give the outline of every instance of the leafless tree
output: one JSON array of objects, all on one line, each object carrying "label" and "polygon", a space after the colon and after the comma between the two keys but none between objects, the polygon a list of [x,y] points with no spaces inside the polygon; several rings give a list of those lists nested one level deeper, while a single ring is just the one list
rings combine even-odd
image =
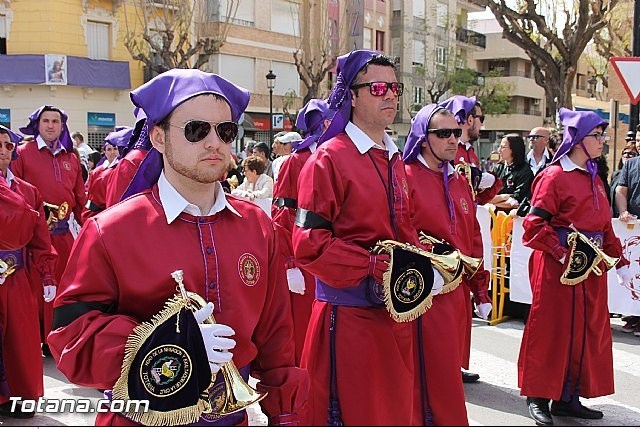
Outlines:
[{"label": "leafless tree", "polygon": [[593,53],[589,55],[587,60],[594,76],[602,81],[604,86],[608,88],[608,82],[607,65],[611,57],[624,57],[632,55],[633,21],[633,1],[629,0],[622,0],[611,12],[604,28],[594,34],[593,41]]},{"label": "leafless tree", "polygon": [[225,41],[232,21],[238,9],[239,0],[228,0],[208,3],[203,0],[127,0],[123,2],[126,32],[124,36],[124,44],[134,60],[138,60],[155,73],[161,73],[173,68],[200,68],[207,63],[211,55],[219,52]]},{"label": "leafless tree", "polygon": [[328,94],[329,86],[322,88],[322,83],[326,81],[329,72],[335,65],[338,52],[339,29],[328,15],[326,0],[302,0],[299,7],[301,31],[299,44],[293,55],[296,68],[301,80],[306,88],[306,93],[303,98],[303,105],[313,98],[323,98]]},{"label": "leafless tree", "polygon": [[534,69],[535,82],[544,88],[550,116],[554,116],[556,109],[561,106],[572,108],[571,88],[577,71],[578,61],[594,34],[606,26],[609,13],[619,0],[516,0],[516,7],[508,7],[506,0],[485,0],[486,5],[490,8],[503,30],[503,37],[525,50],[531,59]]}]

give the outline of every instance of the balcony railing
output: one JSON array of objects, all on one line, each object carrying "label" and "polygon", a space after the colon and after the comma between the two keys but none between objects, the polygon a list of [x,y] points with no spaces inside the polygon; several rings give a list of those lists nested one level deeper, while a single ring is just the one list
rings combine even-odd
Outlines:
[{"label": "balcony railing", "polygon": [[486,48],[486,35],[468,29],[462,28],[458,28],[456,31],[456,38],[458,41],[483,48]]},{"label": "balcony railing", "polygon": [[518,114],[530,116],[542,116],[542,112],[539,110],[531,108],[527,108],[517,107],[519,108],[515,108],[511,109],[513,113]]}]

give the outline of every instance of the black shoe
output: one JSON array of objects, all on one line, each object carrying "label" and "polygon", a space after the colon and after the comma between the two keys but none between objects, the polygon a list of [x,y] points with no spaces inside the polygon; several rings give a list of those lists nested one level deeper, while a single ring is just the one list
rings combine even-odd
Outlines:
[{"label": "black shoe", "polygon": [[478,382],[480,377],[478,374],[461,370],[462,375],[462,379],[463,383],[473,383]]},{"label": "black shoe", "polygon": [[35,414],[35,411],[29,412],[25,412],[21,411],[22,407],[22,403],[19,401],[16,402],[15,411],[11,412],[12,403],[8,402],[6,403],[0,404],[0,415],[3,416],[18,419],[26,419],[33,418]]},{"label": "black shoe", "polygon": [[588,408],[580,403],[578,401],[578,406],[575,410],[570,402],[557,401],[553,401],[551,407],[551,414],[555,416],[566,416],[587,419],[603,419],[603,413],[598,410]]},{"label": "black shoe", "polygon": [[42,345],[42,355],[45,357],[52,357],[52,355],[49,347],[48,344],[44,343]]},{"label": "black shoe", "polygon": [[538,426],[554,426],[553,420],[551,414],[549,410],[549,399],[532,397],[527,397],[526,401],[528,406],[529,413],[532,418]]}]

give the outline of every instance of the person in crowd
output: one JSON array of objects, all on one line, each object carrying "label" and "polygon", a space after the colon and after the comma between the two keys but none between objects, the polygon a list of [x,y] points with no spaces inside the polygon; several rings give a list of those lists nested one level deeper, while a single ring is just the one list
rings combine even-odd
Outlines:
[{"label": "person in crowd", "polygon": [[257,142],[254,146],[252,155],[259,157],[263,161],[265,165],[264,174],[265,174],[273,179],[273,171],[272,162],[269,158],[270,154],[269,150],[269,146],[264,142]]},{"label": "person in crowd", "polygon": [[281,136],[274,139],[273,145],[276,158],[272,163],[273,177],[275,182],[277,182],[280,169],[283,163],[291,153],[293,148],[292,142],[303,140],[299,133],[295,132],[288,132]]},{"label": "person in crowd", "polygon": [[292,233],[296,215],[298,194],[298,182],[302,168],[311,155],[317,148],[318,139],[327,128],[335,111],[331,109],[325,100],[317,99],[312,99],[299,111],[295,126],[305,133],[304,139],[300,141],[293,141],[294,151],[283,163],[279,173],[279,179],[274,185],[273,205],[271,209],[272,219],[276,233],[279,237],[281,252],[286,269],[287,281],[290,293],[296,352],[296,364],[299,365],[311,312],[312,304],[315,298],[315,278],[307,271],[299,267],[295,260],[292,245]]},{"label": "person in crowd", "polygon": [[103,156],[100,152],[96,151],[93,152],[88,155],[88,159],[89,173],[99,166],[99,165],[103,158]]},{"label": "person in crowd", "polygon": [[[398,149],[385,131],[395,118],[403,84],[398,82],[393,61],[373,51],[355,50],[338,58],[337,82],[329,98],[329,106],[337,111],[328,128],[318,140],[319,147],[304,164],[299,179],[297,212],[292,241],[296,264],[316,277],[316,294],[300,364],[309,371],[311,382],[309,423],[313,425],[386,426],[409,425],[414,422],[413,412],[426,394],[414,383],[417,367],[414,341],[417,323],[395,323],[382,301],[380,286],[389,261],[388,255],[372,253],[372,248],[379,240],[390,239],[419,246],[417,231],[412,227],[407,179]],[[434,273],[434,279],[424,279],[427,288],[430,280],[442,290],[443,280]],[[431,270],[430,264],[425,264],[424,269]]]},{"label": "person in crowd", "polygon": [[96,151],[89,146],[84,140],[83,134],[76,130],[71,136],[74,142],[74,146],[78,151],[80,155],[80,161],[89,171],[88,162],[88,158],[89,154]]},{"label": "person in crowd", "polygon": [[90,217],[102,211],[106,208],[107,183],[110,175],[115,173],[116,168],[120,161],[119,156],[121,151],[129,141],[133,132],[132,127],[121,127],[118,131],[114,131],[108,134],[103,145],[103,152],[105,157],[105,161],[91,171],[89,179],[86,185],[88,200],[82,214],[83,218],[83,222]]},{"label": "person in crowd", "polygon": [[[76,221],[81,224],[81,212],[87,202],[80,163],[73,151],[73,146],[67,125],[67,115],[60,109],[54,106],[44,105],[33,112],[29,118],[29,122],[25,127],[19,128],[21,132],[35,136],[35,140],[25,143],[17,148],[18,158],[11,162],[11,169],[15,176],[35,186],[40,192],[45,203],[50,204],[53,211],[49,225],[52,243],[58,255],[55,277],[58,284],[66,267],[74,238],[69,230],[69,217],[72,212]],[[43,352],[47,356],[51,356],[46,341],[52,323],[52,302],[40,302]],[[35,296],[40,297],[40,285],[36,281],[32,285]]]},{"label": "person in crowd", "polygon": [[241,171],[243,171],[242,166],[238,166],[235,160],[231,157],[228,168],[223,181],[221,179],[221,183],[225,192],[227,193],[231,193],[231,191],[239,186],[243,182],[245,178]]},{"label": "person in crowd", "polygon": [[243,161],[243,165],[245,177],[244,181],[235,189],[231,191],[232,195],[245,198],[251,201],[255,199],[271,199],[273,196],[273,179],[264,173],[265,165],[262,159],[256,156],[252,156],[247,158]]},{"label": "person in crowd", "polygon": [[529,151],[526,156],[527,161],[531,170],[535,176],[549,164],[552,158],[552,155],[548,149],[550,133],[548,129],[544,127],[534,127],[527,137],[529,142]]},{"label": "person in crowd", "polygon": [[611,188],[609,182],[609,173],[610,171],[606,157],[604,155],[597,158],[596,162],[598,170],[598,174],[602,181],[607,197],[610,206],[612,201],[611,198]]},{"label": "person in crowd", "polygon": [[[40,330],[38,320],[38,304],[31,290],[26,264],[31,264],[37,274],[37,280],[40,286],[38,295],[49,302],[55,297],[56,281],[54,275],[57,256],[51,244],[51,238],[46,224],[42,198],[34,186],[14,176],[8,164],[17,158],[16,148],[22,137],[0,124],[0,193],[1,211],[0,234],[5,245],[0,245],[0,350],[6,351],[0,355],[0,365],[6,377],[7,391],[0,390],[0,415],[15,418],[29,418],[34,416],[34,412],[22,411],[19,404],[12,412],[10,397],[20,397],[24,400],[36,400],[44,394],[42,360],[40,346]],[[17,225],[4,217],[10,214],[17,215],[14,209],[21,209],[19,217],[21,222]]]},{"label": "person in crowd", "polygon": [[531,192],[531,186],[534,176],[531,168],[525,157],[525,146],[523,138],[516,134],[508,134],[502,140],[500,144],[499,150],[501,161],[497,166],[495,170],[496,175],[501,179],[503,186],[499,193],[489,202],[500,209],[508,212],[519,207],[525,199],[529,200]]},{"label": "person in crowd", "polygon": [[636,147],[636,152],[637,150],[640,154],[640,124],[637,126],[636,127],[635,139]]},{"label": "person in crowd", "polygon": [[563,139],[563,137],[562,133],[559,133],[554,131],[550,134],[548,143],[548,147],[549,151],[552,156],[556,154],[555,153],[557,149],[561,144]]},{"label": "person in crowd", "polygon": [[[607,275],[600,276],[588,270],[580,273],[580,258],[578,254],[569,254],[567,240],[574,227],[611,257],[617,258],[622,256],[622,248],[612,229],[610,210],[602,182],[597,173],[595,159],[602,155],[608,123],[592,111],[576,112],[561,107],[559,115],[565,132],[562,144],[558,147],[551,164],[534,179],[530,213],[524,219],[523,243],[533,249],[530,261],[530,281],[533,295],[530,313],[523,335],[518,363],[518,383],[521,395],[526,396],[530,415],[539,426],[554,425],[552,415],[592,419],[602,419],[602,411],[585,407],[580,401],[580,397],[591,398],[614,393],[612,342],[607,299]],[[621,283],[629,283],[631,279],[627,259],[621,258],[616,267]],[[561,280],[570,274],[573,285],[563,284]]]},{"label": "person in crowd", "polygon": [[485,118],[482,112],[482,107],[475,97],[468,97],[456,95],[439,104],[453,113],[462,129],[462,134],[459,140],[457,153],[454,161],[454,165],[462,163],[468,164],[477,169],[481,180],[474,184],[478,204],[485,204],[491,200],[502,187],[502,183],[497,180],[495,175],[489,172],[481,173],[478,158],[473,148],[473,142],[478,140],[481,128]]},{"label": "person in crowd", "polygon": [[[182,270],[186,289],[202,297],[208,303],[195,313],[201,336],[199,349],[205,348],[209,366],[193,366],[193,376],[207,381],[232,359],[245,381],[251,374],[259,380],[258,389],[269,394],[259,403],[273,426],[302,424],[308,388],[307,372],[295,367],[290,306],[286,288],[281,288],[282,264],[278,257],[274,232],[269,217],[256,205],[225,195],[219,182],[228,167],[232,145],[238,133],[237,122],[249,103],[250,92],[219,76],[192,69],[173,69],[154,78],[131,93],[132,102],[146,113],[149,140],[153,146],[133,179],[134,190],[147,189],[89,219],[78,237],[55,304],[56,325],[49,339],[59,370],[73,383],[110,391],[119,378],[125,357],[125,345],[135,328],[159,312],[176,291],[175,270]],[[227,426],[246,424],[246,412],[239,411],[222,418],[213,414],[203,414],[198,424]],[[132,421],[117,413],[98,413],[96,425],[131,425]],[[224,388],[223,377],[216,377],[216,383],[209,391],[209,401],[215,405],[219,389]],[[123,385],[144,391],[135,376]],[[171,411],[177,402],[166,398],[161,406]],[[216,323],[202,323],[214,311]],[[180,379],[165,381],[175,390]],[[176,390],[176,400],[184,399]],[[122,240],[134,236],[135,240]]]},{"label": "person in crowd", "polygon": [[[622,159],[623,165],[616,179],[616,183],[614,199],[614,204],[619,215],[619,220],[623,222],[634,222],[640,215],[640,158],[628,155],[639,153],[625,146]],[[636,314],[631,314],[624,317],[625,324],[621,330],[626,333],[632,333],[637,336],[640,336],[640,315]],[[627,154],[625,157],[625,150]]]},{"label": "person in crowd", "polygon": [[[452,113],[436,104],[431,104],[422,108],[414,118],[403,154],[406,172],[410,187],[410,200],[412,204],[412,221],[415,228],[437,239],[446,241],[466,255],[482,259],[483,252],[480,228],[475,213],[474,197],[465,177],[456,173],[451,164],[456,155],[459,137],[462,131]],[[460,367],[468,368],[471,342],[471,305],[469,294],[472,289],[479,314],[486,320],[491,310],[491,301],[488,294],[489,272],[479,267],[473,278],[465,277],[462,284],[447,293],[442,293],[434,297],[432,308],[422,316],[422,345],[427,363],[424,368],[428,403],[435,426],[467,426],[468,422]]]},{"label": "person in crowd", "polygon": [[613,174],[611,180],[611,188],[610,199],[612,203],[612,216],[616,218],[619,217],[619,214],[615,200],[615,196],[617,187],[620,180],[620,175],[624,166],[628,160],[639,156],[635,146],[635,140],[629,140],[626,144],[621,153],[621,157],[619,161],[617,166],[617,170]]}]

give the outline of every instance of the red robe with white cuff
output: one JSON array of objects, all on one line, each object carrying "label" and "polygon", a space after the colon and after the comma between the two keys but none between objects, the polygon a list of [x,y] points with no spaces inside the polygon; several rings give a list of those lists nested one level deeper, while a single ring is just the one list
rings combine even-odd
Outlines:
[{"label": "red robe with white cuff", "polygon": [[[30,274],[24,266],[8,276],[0,288],[0,329],[2,329],[2,340],[3,360],[10,396],[19,396],[25,399],[34,400],[44,395],[42,359],[40,345],[40,332],[38,320],[38,304],[31,290],[29,275],[36,275],[35,281],[39,284],[39,296],[43,296],[43,286],[55,285],[54,273],[57,256],[51,244],[51,239],[45,220],[42,199],[37,189],[29,183],[14,177],[11,183],[11,192],[39,214],[36,222],[31,231],[31,237],[26,245],[24,256],[34,268]],[[0,224],[0,236],[11,237],[16,232],[8,225]],[[0,396],[0,404],[9,402],[9,396]],[[3,192],[6,190],[4,179],[0,179],[5,185],[1,185]],[[0,250],[16,250],[14,249],[0,248]]]},{"label": "red robe with white cuff", "polygon": [[[467,150],[466,144],[459,141],[456,155],[454,160],[454,164],[458,164],[461,160],[478,168],[481,168],[478,157],[471,144]],[[482,205],[486,204],[494,198],[502,188],[503,186],[502,180],[494,176],[496,180],[493,185],[489,188],[483,190],[476,195],[476,199],[478,204]]]},{"label": "red robe with white cuff", "polygon": [[[299,365],[308,325],[311,314],[311,309],[315,296],[315,279],[308,271],[301,269],[305,284],[305,291],[303,295],[291,292],[290,294],[296,353],[296,364]],[[286,158],[281,167],[278,178],[274,185],[273,198],[288,198],[298,201],[298,181],[302,168],[311,155],[311,151],[306,149],[299,152],[295,152]],[[286,269],[297,267],[292,246],[292,235],[296,214],[296,208],[285,207],[278,208],[273,204],[272,209],[272,221],[277,235],[278,233],[281,253]]]},{"label": "red robe with white cuff", "polygon": [[129,186],[136,173],[139,166],[146,156],[148,151],[137,149],[133,149],[120,159],[117,166],[113,167],[115,171],[107,177],[106,202],[107,208],[120,202],[123,195]]},{"label": "red robe with white cuff", "polygon": [[[82,176],[80,162],[74,153],[61,150],[55,156],[48,147],[38,148],[38,141],[34,140],[18,146],[17,150],[19,157],[11,163],[11,170],[18,177],[28,182],[37,188],[45,202],[59,206],[62,202],[67,202],[69,206],[69,211],[74,213],[75,220],[81,224],[82,220],[81,214],[87,200]],[[57,264],[55,272],[55,279],[59,283],[67,264],[73,243],[73,236],[68,230],[65,234],[51,235],[51,241],[58,255]],[[42,341],[45,342],[52,324],[52,302],[44,303],[42,296],[42,292],[39,282],[35,281],[32,285],[32,289],[35,296],[42,308],[40,315],[43,331]]]},{"label": "red robe with white cuff", "polygon": [[[589,398],[612,394],[614,390],[612,342],[608,305],[607,275],[598,276],[592,273],[582,282],[572,286],[559,283],[564,267],[559,261],[564,254],[569,260],[568,249],[561,245],[554,228],[567,227],[571,224],[580,231],[604,232],[603,250],[608,256],[622,257],[621,244],[612,230],[610,208],[604,186],[598,175],[595,180],[599,208],[594,208],[591,178],[585,170],[564,171],[560,165],[552,164],[536,176],[533,183],[532,206],[545,210],[552,215],[550,222],[530,212],[524,219],[523,243],[534,250],[529,261],[530,282],[533,295],[531,307],[521,345],[518,363],[518,384],[521,389],[520,395],[560,400],[567,371],[573,384],[577,380],[581,353],[584,340],[583,331],[586,322],[586,340],[584,358],[581,371],[579,396]],[[572,336],[572,305],[575,312]],[[625,265],[629,262],[623,258],[618,265]]]},{"label": "red robe with white cuff", "polygon": [[[170,274],[176,270],[184,270],[184,286],[214,304],[214,316],[217,322],[233,327],[237,344],[232,350],[234,362],[239,369],[250,364],[252,375],[261,380],[257,387],[269,393],[260,403],[272,425],[300,423],[309,386],[307,372],[295,367],[293,337],[288,290],[284,287],[282,264],[279,258],[275,235],[270,220],[258,206],[227,195],[227,201],[241,216],[234,213],[227,207],[214,215],[197,217],[182,213],[169,225],[156,187],[136,195],[87,221],[77,239],[55,303],[56,308],[76,302],[96,302],[116,305],[116,313],[105,313],[95,310],[85,313],[67,325],[50,332],[49,343],[59,369],[72,383],[100,389],[111,389],[120,375],[126,342],[134,327],[160,311],[167,300],[175,294],[176,283]],[[97,418],[98,425],[132,425],[130,421],[118,414],[102,413]]]},{"label": "red robe with white cuff", "polygon": [[[461,367],[468,368],[471,339],[471,303],[469,297],[469,292],[473,286],[476,296],[487,296],[489,273],[481,267],[472,279],[468,279],[465,275],[461,284],[452,292],[439,294],[434,297],[432,308],[422,316],[426,370],[426,380],[435,426],[464,426],[468,425],[463,386],[460,371]],[[444,189],[443,173],[430,169],[418,160],[406,163],[406,171],[411,190],[410,195],[412,204],[413,224],[416,229],[438,239],[445,240],[466,255],[481,259],[483,252],[481,235],[472,194],[466,178],[456,173],[449,176],[449,190],[453,203],[455,222],[451,221]]]},{"label": "red robe with white cuff", "polygon": [[[411,223],[408,187],[403,162],[397,152],[390,161],[387,150],[372,148],[362,155],[346,133],[341,133],[325,143],[308,159],[300,175],[298,193],[298,209],[310,210],[332,223],[333,232],[326,229],[305,229],[294,225],[292,240],[297,264],[332,287],[341,288],[357,285],[368,275],[370,249],[379,240],[394,239],[387,196],[388,167],[391,162],[393,175],[393,209],[397,227],[398,241],[419,244],[416,232]],[[414,404],[419,398],[414,389],[416,322],[398,323],[392,319],[386,308],[337,306],[335,339],[336,353],[337,392],[344,424],[350,426],[403,426],[412,424]],[[313,306],[300,366],[308,369],[311,382],[310,401],[311,425],[327,426],[329,399],[329,337],[330,317],[333,304],[316,300]],[[369,154],[380,172],[379,176]]]}]

